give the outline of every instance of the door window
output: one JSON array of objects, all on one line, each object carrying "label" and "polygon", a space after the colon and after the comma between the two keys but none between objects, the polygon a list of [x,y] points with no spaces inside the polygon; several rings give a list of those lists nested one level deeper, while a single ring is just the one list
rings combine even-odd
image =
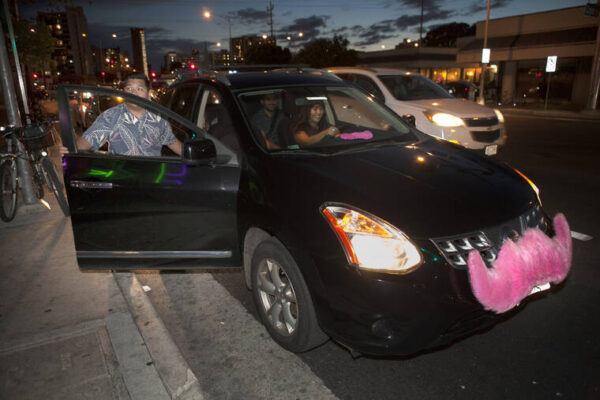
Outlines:
[{"label": "door window", "polygon": [[383,102],[385,100],[384,95],[378,87],[374,80],[367,76],[355,74],[357,75],[354,75],[356,84]]},{"label": "door window", "polygon": [[198,89],[198,85],[194,84],[189,85],[185,85],[177,87],[172,93],[170,101],[170,108],[175,112],[185,118],[191,120],[192,115],[197,93]]}]

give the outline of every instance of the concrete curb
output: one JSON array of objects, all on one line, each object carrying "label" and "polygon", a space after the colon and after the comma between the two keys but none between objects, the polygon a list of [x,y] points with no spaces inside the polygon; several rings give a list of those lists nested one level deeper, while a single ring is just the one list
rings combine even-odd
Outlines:
[{"label": "concrete curb", "polygon": [[192,400],[201,400],[205,398],[197,378],[189,367],[154,308],[151,302],[133,273],[113,273],[114,278],[128,304],[137,326],[142,336],[159,375],[171,399]]}]

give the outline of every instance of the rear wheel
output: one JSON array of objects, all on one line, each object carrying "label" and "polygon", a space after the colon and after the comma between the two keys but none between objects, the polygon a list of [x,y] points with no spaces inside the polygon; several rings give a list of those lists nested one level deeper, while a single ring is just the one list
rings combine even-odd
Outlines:
[{"label": "rear wheel", "polygon": [[262,321],[272,337],[276,342],[289,351],[300,352],[309,350],[325,342],[328,338],[321,330],[318,325],[312,300],[306,284],[298,267],[292,257],[282,244],[273,239],[268,239],[258,246],[253,256],[251,270],[253,297]]},{"label": "rear wheel", "polygon": [[8,222],[14,218],[17,208],[17,188],[16,171],[14,170],[11,162],[3,162],[0,166],[0,188],[1,192],[0,201],[0,217],[3,221]]},{"label": "rear wheel", "polygon": [[37,199],[42,199],[44,195],[44,189],[43,185],[44,183],[43,172],[40,163],[30,159],[30,164],[32,175],[33,190],[35,195]]},{"label": "rear wheel", "polygon": [[65,216],[69,216],[69,209],[63,190],[63,185],[58,174],[54,165],[51,160],[47,158],[43,158],[40,163],[45,177],[46,177],[46,183],[50,190],[53,192],[62,211]]}]

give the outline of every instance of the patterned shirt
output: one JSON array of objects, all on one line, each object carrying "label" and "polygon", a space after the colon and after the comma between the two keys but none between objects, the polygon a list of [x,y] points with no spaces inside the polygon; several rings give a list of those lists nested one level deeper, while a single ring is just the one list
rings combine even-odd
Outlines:
[{"label": "patterned shirt", "polygon": [[84,133],[82,137],[92,145],[91,149],[96,150],[107,141],[110,154],[145,156],[160,156],[163,145],[167,146],[174,143],[176,139],[168,122],[157,115],[146,110],[141,118],[137,118],[134,114],[130,112],[125,103],[124,103],[104,111]]}]

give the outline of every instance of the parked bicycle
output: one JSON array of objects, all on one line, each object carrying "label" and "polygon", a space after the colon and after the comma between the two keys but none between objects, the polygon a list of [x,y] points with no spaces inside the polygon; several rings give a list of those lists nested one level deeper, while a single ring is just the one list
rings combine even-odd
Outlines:
[{"label": "parked bicycle", "polygon": [[[0,202],[0,218],[8,223],[13,219],[17,210],[17,191],[19,186],[17,168],[17,159],[22,158],[27,160],[31,168],[34,193],[38,199],[42,200],[44,195],[44,186],[54,193],[58,203],[65,216],[69,216],[69,208],[63,192],[63,186],[58,173],[53,163],[48,156],[48,148],[54,144],[54,139],[52,133],[52,122],[44,122],[21,127],[14,127],[0,128],[2,135],[7,139],[8,149],[6,153],[0,153],[0,187],[1,191]],[[25,151],[18,151],[17,140],[23,144]]]}]

